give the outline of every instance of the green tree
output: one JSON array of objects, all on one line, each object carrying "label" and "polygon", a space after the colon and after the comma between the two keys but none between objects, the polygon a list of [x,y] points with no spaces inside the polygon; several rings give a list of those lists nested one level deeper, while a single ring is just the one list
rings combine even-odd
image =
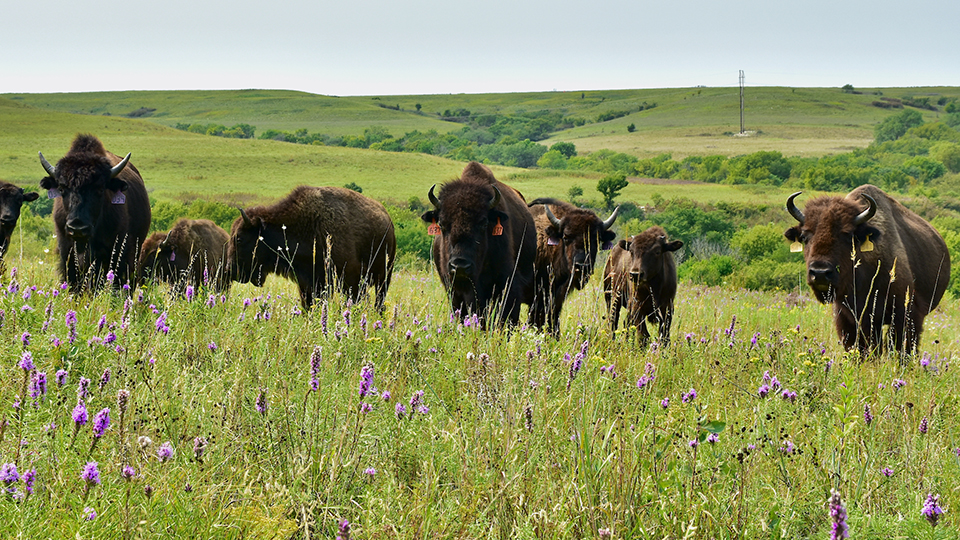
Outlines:
[{"label": "green tree", "polygon": [[537,166],[541,168],[556,169],[562,170],[567,168],[567,159],[563,154],[556,150],[551,149],[544,154],[537,162]]},{"label": "green tree", "polygon": [[418,113],[421,112],[422,106],[420,103],[416,103],[415,106],[416,110]]},{"label": "green tree", "polygon": [[875,127],[874,133],[876,143],[897,140],[906,133],[908,129],[922,125],[923,121],[922,115],[918,111],[910,109],[906,109],[900,113],[889,117]]},{"label": "green tree", "polygon": [[600,180],[597,185],[597,190],[603,196],[605,206],[609,209],[613,207],[614,199],[619,195],[621,191],[629,185],[625,174],[621,173],[615,173]]},{"label": "green tree", "polygon": [[939,161],[952,173],[960,173],[960,145],[949,142],[942,142],[934,145],[930,150],[930,156]]},{"label": "green tree", "polygon": [[578,185],[574,185],[569,188],[568,193],[569,199],[571,203],[574,203],[577,197],[583,196],[583,189]]},{"label": "green tree", "polygon": [[635,124],[633,123],[632,123],[627,126],[627,131],[631,133],[635,132],[636,128]]},{"label": "green tree", "polygon": [[846,84],[840,89],[845,93],[853,93],[855,90],[854,86],[850,84]]},{"label": "green tree", "polygon": [[553,144],[550,148],[550,150],[555,150],[559,152],[564,155],[568,159],[577,155],[577,151],[575,146],[573,143],[565,142],[561,141]]},{"label": "green tree", "polygon": [[358,193],[362,193],[362,188],[354,182],[351,182],[343,186],[344,188],[352,190]]}]

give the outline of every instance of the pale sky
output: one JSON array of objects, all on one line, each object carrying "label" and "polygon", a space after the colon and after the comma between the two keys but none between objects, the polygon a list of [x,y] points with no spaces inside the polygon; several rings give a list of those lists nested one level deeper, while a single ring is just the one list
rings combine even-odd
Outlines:
[{"label": "pale sky", "polygon": [[333,95],[435,94],[709,86],[737,86],[739,69],[745,72],[747,86],[843,87],[960,86],[960,0],[800,0],[663,0],[659,1],[569,0],[492,0],[467,2],[427,0],[277,0],[273,1],[173,0],[102,0],[89,3],[59,0],[8,1],[0,12],[0,93],[191,89],[286,89]]}]

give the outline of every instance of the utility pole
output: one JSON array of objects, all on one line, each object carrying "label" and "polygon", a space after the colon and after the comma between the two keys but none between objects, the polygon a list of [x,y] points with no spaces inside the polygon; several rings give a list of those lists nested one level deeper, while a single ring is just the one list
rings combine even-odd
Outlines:
[{"label": "utility pole", "polygon": [[742,136],[745,132],[744,123],[744,84],[745,76],[743,70],[739,70],[740,101],[740,133]]}]

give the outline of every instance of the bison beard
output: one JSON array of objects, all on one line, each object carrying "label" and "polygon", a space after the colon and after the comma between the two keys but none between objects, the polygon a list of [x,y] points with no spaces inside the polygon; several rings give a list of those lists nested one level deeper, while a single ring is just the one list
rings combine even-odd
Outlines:
[{"label": "bison beard", "polygon": [[439,276],[450,297],[452,309],[465,316],[470,313],[481,315],[484,326],[494,310],[496,324],[518,324],[521,303],[531,303],[533,295],[533,272],[536,247],[536,232],[533,220],[520,193],[496,180],[489,168],[472,161],[465,168],[460,178],[442,185],[439,196],[434,194],[435,185],[427,195],[435,208],[423,214],[422,219],[430,225],[428,230],[436,237],[432,249],[434,262]]},{"label": "bison beard", "polygon": [[393,223],[382,204],[348,189],[333,187],[315,187],[299,186],[277,204],[241,210],[241,216],[233,223],[227,258],[233,280],[262,286],[268,273],[277,273],[298,283],[302,304],[306,310],[311,307],[315,297],[327,294],[335,286],[355,302],[360,300],[371,285],[376,290],[376,307],[382,310],[391,278],[396,248],[396,242]]},{"label": "bison beard", "polygon": [[833,303],[836,329],[846,350],[855,348],[864,356],[884,350],[883,325],[889,325],[890,338],[899,353],[911,354],[919,344],[925,316],[938,305],[943,295],[950,272],[949,254],[945,242],[932,226],[875,186],[863,185],[844,197],[820,197],[809,202],[803,212],[793,203],[799,192],[788,197],[786,208],[799,224],[784,231],[786,238],[802,249],[807,269],[807,281],[817,299],[823,303]]},{"label": "bison beard", "polygon": [[40,154],[40,161],[48,175],[40,184],[56,200],[52,211],[57,237],[57,246],[60,257],[59,271],[62,279],[68,283],[73,292],[99,289],[106,283],[105,279],[112,271],[114,277],[111,285],[116,286],[129,283],[136,266],[138,251],[149,230],[151,211],[145,186],[139,172],[130,161],[130,154],[121,160],[118,156],[105,150],[101,142],[93,135],[78,135],[67,154],[54,167]]}]

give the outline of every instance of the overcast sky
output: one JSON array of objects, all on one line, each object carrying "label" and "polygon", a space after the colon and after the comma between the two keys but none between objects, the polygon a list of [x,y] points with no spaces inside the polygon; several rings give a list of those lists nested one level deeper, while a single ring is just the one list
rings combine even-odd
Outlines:
[{"label": "overcast sky", "polygon": [[737,86],[739,69],[745,72],[747,86],[873,87],[943,85],[960,87],[960,0],[807,0],[790,2],[774,0],[532,0],[439,1],[435,0],[279,0],[269,1],[139,0],[82,2],[59,0],[12,0],[0,12],[0,93],[186,89],[289,89],[329,95],[369,95],[502,92],[708,86]]}]

